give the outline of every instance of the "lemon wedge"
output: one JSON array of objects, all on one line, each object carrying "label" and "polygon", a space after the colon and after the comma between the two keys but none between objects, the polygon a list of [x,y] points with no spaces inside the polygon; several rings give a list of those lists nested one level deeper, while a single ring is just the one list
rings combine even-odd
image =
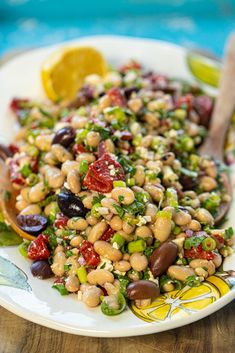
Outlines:
[{"label": "lemon wedge", "polygon": [[211,59],[203,57],[203,56],[191,53],[189,53],[187,57],[187,60],[188,66],[190,70],[196,79],[203,83],[213,87],[217,88],[219,84],[221,70],[221,66],[215,61]]},{"label": "lemon wedge", "polygon": [[103,77],[107,70],[107,64],[102,54],[97,49],[86,46],[61,47],[45,60],[42,66],[41,73],[42,84],[47,96],[54,102],[62,99],[71,100],[75,98],[78,90],[80,89],[84,82],[85,77],[91,74],[96,74]]}]

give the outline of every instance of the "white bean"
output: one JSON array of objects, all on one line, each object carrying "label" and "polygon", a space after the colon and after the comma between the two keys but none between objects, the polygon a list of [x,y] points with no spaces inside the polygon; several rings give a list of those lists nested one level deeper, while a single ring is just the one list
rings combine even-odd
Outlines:
[{"label": "white bean", "polygon": [[50,151],[51,147],[51,143],[53,138],[53,135],[41,135],[41,134],[37,136],[35,140],[35,144],[39,150],[46,152]]},{"label": "white bean", "polygon": [[64,267],[66,261],[66,257],[64,252],[62,251],[60,251],[56,253],[53,258],[53,265],[52,263],[51,268],[53,272],[55,275],[60,277],[63,276],[64,272],[65,272]]},{"label": "white bean", "polygon": [[83,152],[85,153],[81,153],[77,155],[76,160],[77,162],[81,162],[85,160],[90,164],[91,163],[95,161],[96,160],[95,156],[91,153],[87,153]]},{"label": "white bean", "polygon": [[134,202],[135,198],[135,196],[133,192],[130,188],[126,187],[117,187],[113,189],[111,193],[112,198],[118,202],[125,204],[123,205],[128,205]]},{"label": "white bean", "polygon": [[88,236],[88,241],[92,242],[90,243],[94,243],[99,239],[100,239],[104,232],[107,230],[108,226],[105,220],[102,220],[102,221],[93,226]]},{"label": "white bean", "polygon": [[77,194],[80,192],[81,188],[80,178],[78,172],[74,170],[70,170],[72,171],[69,171],[67,177],[67,181],[69,188],[72,192],[72,193]]},{"label": "white bean", "polygon": [[122,258],[122,253],[120,250],[116,249],[109,243],[105,241],[99,240],[94,243],[94,248],[97,253],[101,256],[105,257],[110,260],[115,262],[116,261],[120,261]]},{"label": "white bean", "polygon": [[31,202],[36,203],[41,201],[44,200],[44,199],[48,193],[49,192],[47,188],[44,184],[43,182],[39,182],[32,187],[29,192],[29,198]]},{"label": "white bean", "polygon": [[115,270],[117,270],[121,272],[126,272],[130,270],[131,269],[131,265],[129,261],[123,260],[122,260],[115,262],[114,265]]},{"label": "white bean", "polygon": [[173,219],[176,224],[180,226],[186,225],[186,224],[190,223],[192,218],[191,219],[191,215],[186,212],[185,212],[181,210],[177,210],[173,216]]},{"label": "white bean", "polygon": [[194,215],[195,218],[201,223],[205,224],[209,224],[211,227],[214,223],[214,219],[212,215],[211,215],[209,211],[203,208],[198,208],[200,209],[197,209]]},{"label": "white bean", "polygon": [[133,253],[130,257],[130,262],[131,266],[134,270],[140,272],[138,271],[143,271],[147,268],[148,264],[148,260],[147,258],[144,254],[138,253]]},{"label": "white bean", "polygon": [[61,145],[59,144],[53,144],[51,147],[51,151],[55,156],[59,162],[63,163],[68,160],[73,160],[73,155],[66,149]]},{"label": "white bean", "polygon": [[176,279],[183,282],[190,276],[196,275],[193,269],[189,267],[183,266],[173,265],[169,267],[167,273],[171,278]]},{"label": "white bean", "polygon": [[87,280],[90,284],[97,285],[97,284],[101,286],[105,283],[110,282],[108,283],[112,283],[114,282],[114,278],[113,274],[109,271],[104,269],[95,269],[88,273],[87,278]]},{"label": "white bean", "polygon": [[68,172],[74,170],[78,172],[79,172],[80,168],[80,163],[76,161],[72,161],[69,160],[65,161],[62,165],[61,170],[63,174],[67,176]]},{"label": "white bean", "polygon": [[24,200],[20,200],[16,202],[15,206],[18,211],[22,211],[30,204],[26,201]]},{"label": "white bean", "polygon": [[69,219],[67,224],[68,228],[77,230],[81,230],[81,231],[85,230],[88,226],[88,224],[86,220],[82,218],[74,217]]},{"label": "white bean", "polygon": [[35,204],[30,204],[19,213],[22,215],[32,215],[41,214],[41,207]]},{"label": "white bean", "polygon": [[153,231],[155,238],[161,242],[163,242],[167,240],[170,235],[172,228],[171,218],[163,216],[157,216],[156,220],[153,226]]},{"label": "white bean", "polygon": [[48,186],[55,189],[59,188],[63,185],[65,177],[64,176],[59,168],[52,166],[45,165],[42,170],[42,173],[45,173],[45,178],[48,183]]},{"label": "white bean", "polygon": [[101,289],[95,286],[91,286],[85,290],[82,295],[82,300],[87,306],[91,307],[95,307],[99,305],[101,300],[100,298],[103,293]]},{"label": "white bean", "polygon": [[65,279],[65,288],[70,292],[77,292],[79,289],[79,283],[78,279],[75,275],[71,275]]}]

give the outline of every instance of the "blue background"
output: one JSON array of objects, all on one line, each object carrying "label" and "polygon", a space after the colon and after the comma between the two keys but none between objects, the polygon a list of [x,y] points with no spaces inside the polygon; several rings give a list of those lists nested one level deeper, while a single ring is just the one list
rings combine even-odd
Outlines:
[{"label": "blue background", "polygon": [[10,50],[28,48],[55,43],[68,39],[72,39],[83,36],[97,34],[115,34],[154,38],[173,42],[192,48],[199,48],[208,50],[220,56],[223,51],[224,42],[228,33],[235,29],[235,0],[125,0],[88,0],[0,0],[0,55]]}]

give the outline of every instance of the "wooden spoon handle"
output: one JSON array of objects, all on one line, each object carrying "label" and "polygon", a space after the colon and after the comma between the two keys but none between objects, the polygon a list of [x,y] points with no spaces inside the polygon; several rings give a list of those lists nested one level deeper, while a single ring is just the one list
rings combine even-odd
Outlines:
[{"label": "wooden spoon handle", "polygon": [[217,99],[215,105],[211,121],[209,135],[207,140],[210,145],[210,152],[215,159],[223,160],[224,144],[227,130],[229,126],[235,106],[235,31],[229,38],[226,46],[224,64],[221,76],[219,91]]}]

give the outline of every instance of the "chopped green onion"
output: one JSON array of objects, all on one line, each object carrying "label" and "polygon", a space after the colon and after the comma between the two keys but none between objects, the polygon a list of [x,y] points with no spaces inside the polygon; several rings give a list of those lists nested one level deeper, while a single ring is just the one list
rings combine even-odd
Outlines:
[{"label": "chopped green onion", "polygon": [[83,116],[87,116],[87,112],[85,107],[81,106],[83,107],[80,107],[80,108],[76,110],[76,114],[83,117]]},{"label": "chopped green onion", "polygon": [[224,235],[225,240],[228,240],[232,238],[234,234],[234,231],[232,227],[228,227],[230,228],[225,229],[225,237]]},{"label": "chopped green onion", "polygon": [[112,244],[116,243],[116,245],[117,243],[119,248],[120,248],[124,245],[125,241],[125,240],[120,234],[116,233],[115,233],[112,238],[111,241]]},{"label": "chopped green onion", "polygon": [[32,173],[28,176],[27,181],[27,182],[29,186],[33,186],[39,182],[39,178],[37,174],[33,173]]},{"label": "chopped green onion", "polygon": [[172,213],[170,211],[164,210],[160,210],[162,211],[158,211],[156,216],[159,218],[162,217],[160,218],[165,218],[172,219]]},{"label": "chopped green onion", "polygon": [[79,129],[81,130],[77,130],[76,139],[76,143],[80,143],[85,141],[84,140],[86,137],[89,131],[90,130],[84,129]]},{"label": "chopped green onion", "polygon": [[101,304],[101,310],[103,314],[110,316],[114,316],[119,314],[125,310],[126,306],[126,300],[124,296],[124,295],[119,292],[119,293],[115,295],[118,304],[118,308],[113,308],[109,306],[108,297],[104,297]]},{"label": "chopped green onion", "polygon": [[86,174],[88,170],[89,166],[88,161],[86,160],[82,160],[84,161],[81,161],[80,165],[79,170],[81,174]]},{"label": "chopped green onion", "polygon": [[68,295],[69,293],[67,289],[66,289],[64,284],[62,283],[57,283],[59,284],[55,284],[51,287],[53,288],[57,290],[58,290],[61,295]]},{"label": "chopped green onion", "polygon": [[214,239],[210,237],[206,238],[202,241],[202,246],[203,250],[207,251],[211,251],[215,249],[216,247],[216,243],[215,239]]},{"label": "chopped green onion", "polygon": [[102,206],[101,205],[100,203],[99,203],[97,203],[93,205],[91,209],[91,215],[95,217],[95,218],[99,218],[100,216],[100,214],[97,209]]},{"label": "chopped green onion", "polygon": [[176,189],[172,187],[168,188],[167,187],[166,194],[167,202],[169,206],[174,207],[178,207],[178,197]]},{"label": "chopped green onion", "polygon": [[186,118],[187,114],[186,110],[182,109],[176,109],[174,112],[174,116],[180,120],[182,121],[183,120]]},{"label": "chopped green onion", "polygon": [[118,180],[117,181],[113,181],[113,185],[114,189],[116,187],[126,187],[126,183],[124,181]]},{"label": "chopped green onion", "polygon": [[126,182],[128,187],[129,185],[130,187],[135,185],[135,178],[127,178]]},{"label": "chopped green onion", "polygon": [[195,247],[199,245],[200,245],[205,238],[204,236],[195,236],[187,238],[186,237],[184,244],[184,248],[187,250],[192,249],[190,248]]},{"label": "chopped green onion", "polygon": [[21,255],[26,258],[28,257],[28,253],[27,251],[29,246],[31,242],[29,241],[23,241],[18,247],[18,249]]},{"label": "chopped green onion", "polygon": [[66,257],[70,257],[73,256],[73,252],[71,250],[67,250],[65,253],[66,255]]},{"label": "chopped green onion", "polygon": [[173,231],[173,234],[176,235],[180,234],[181,232],[181,228],[177,226],[176,225]]},{"label": "chopped green onion", "polygon": [[32,157],[37,157],[39,153],[39,151],[36,147],[36,146],[31,145],[29,146],[28,146],[27,150],[27,154]]},{"label": "chopped green onion", "polygon": [[142,139],[142,135],[139,134],[135,136],[132,141],[132,145],[137,147],[138,146],[142,145],[141,144]]},{"label": "chopped green onion", "polygon": [[32,169],[30,165],[24,165],[21,169],[20,171],[23,177],[27,178],[32,172]]},{"label": "chopped green onion", "polygon": [[185,282],[185,284],[191,287],[196,287],[200,285],[201,281],[199,277],[192,275],[193,276],[188,276]]},{"label": "chopped green onion", "polygon": [[129,242],[128,245],[128,252],[130,253],[143,252],[145,250],[146,246],[146,242],[142,239],[137,239],[139,240]]},{"label": "chopped green onion", "polygon": [[81,284],[86,283],[87,281],[87,271],[85,267],[83,266],[82,266],[78,268],[77,271],[77,276]]},{"label": "chopped green onion", "polygon": [[124,122],[126,117],[125,113],[122,108],[118,107],[119,106],[115,106],[113,107],[109,107],[105,108],[104,113],[108,115],[113,115],[115,120],[116,119],[119,122]]}]

